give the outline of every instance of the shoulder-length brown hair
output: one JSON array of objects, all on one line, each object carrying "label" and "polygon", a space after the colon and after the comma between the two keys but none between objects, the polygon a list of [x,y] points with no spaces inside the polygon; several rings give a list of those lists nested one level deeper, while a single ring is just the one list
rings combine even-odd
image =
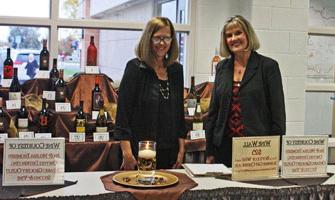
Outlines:
[{"label": "shoulder-length brown hair", "polygon": [[227,45],[226,40],[226,36],[225,34],[227,30],[233,28],[237,27],[242,28],[242,29],[246,35],[248,42],[248,44],[246,50],[255,50],[259,49],[260,45],[259,41],[255,32],[251,24],[243,17],[239,15],[235,15],[227,20],[221,32],[220,51],[220,55],[223,57],[229,57],[232,53]]},{"label": "shoulder-length brown hair", "polygon": [[172,64],[177,61],[177,60],[179,53],[178,43],[176,37],[176,33],[174,27],[172,23],[168,18],[164,17],[153,17],[147,24],[143,32],[140,40],[135,50],[135,53],[138,58],[143,61],[148,65],[152,65],[156,55],[155,54],[151,46],[151,39],[154,33],[155,33],[159,30],[164,27],[169,26],[171,31],[171,37],[172,39],[170,48],[165,59],[164,58],[164,63],[167,67],[168,66]]}]

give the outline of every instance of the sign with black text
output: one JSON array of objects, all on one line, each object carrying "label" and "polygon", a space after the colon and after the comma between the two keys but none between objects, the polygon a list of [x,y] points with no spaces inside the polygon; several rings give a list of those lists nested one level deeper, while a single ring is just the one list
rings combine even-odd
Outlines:
[{"label": "sign with black text", "polygon": [[283,136],[282,145],[282,161],[281,176],[285,178],[318,177],[327,176],[328,150],[328,135],[320,135],[318,136]]},{"label": "sign with black text", "polygon": [[279,164],[280,140],[280,136],[260,136],[258,137],[233,137],[232,154],[232,180],[256,180],[275,179],[279,177],[278,170],[279,172],[278,162]]},{"label": "sign with black text", "polygon": [[7,138],[4,143],[3,166],[3,181],[2,179],[3,186],[30,185],[43,185],[64,184],[65,144],[65,138],[39,139],[29,139]]}]

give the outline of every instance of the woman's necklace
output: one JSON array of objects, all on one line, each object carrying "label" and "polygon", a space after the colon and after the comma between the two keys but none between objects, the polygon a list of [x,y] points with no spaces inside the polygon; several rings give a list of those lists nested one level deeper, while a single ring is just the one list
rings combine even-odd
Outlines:
[{"label": "woman's necklace", "polygon": [[169,100],[169,83],[170,82],[166,81],[166,85],[165,89],[162,85],[162,83],[159,83],[159,89],[161,94],[163,98],[167,100],[168,98]]}]

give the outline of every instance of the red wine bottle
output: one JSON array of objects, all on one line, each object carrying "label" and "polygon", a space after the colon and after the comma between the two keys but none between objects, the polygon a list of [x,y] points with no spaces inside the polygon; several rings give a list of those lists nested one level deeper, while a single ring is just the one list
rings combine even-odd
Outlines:
[{"label": "red wine bottle", "polygon": [[62,69],[60,69],[60,76],[56,83],[55,92],[56,90],[56,102],[65,102],[65,82],[63,78],[64,70]]},{"label": "red wine bottle", "polygon": [[17,127],[19,132],[21,132],[28,131],[29,123],[28,116],[28,112],[25,106],[25,101],[22,101],[22,104],[20,109],[17,115]]},{"label": "red wine bottle", "polygon": [[47,41],[45,38],[43,41],[43,47],[40,53],[40,68],[38,69],[43,70],[49,70],[49,51],[47,49]]},{"label": "red wine bottle", "polygon": [[92,111],[98,111],[100,110],[100,106],[99,104],[101,99],[103,99],[101,90],[99,86],[99,81],[100,83],[99,76],[96,76],[95,79],[95,86],[93,90],[92,91]]},{"label": "red wine bottle", "polygon": [[94,40],[94,36],[91,36],[90,39],[90,44],[87,49],[87,66],[96,66],[97,64],[97,48],[95,47]]},{"label": "red wine bottle", "polygon": [[3,78],[6,79],[12,79],[13,77],[14,72],[13,67],[13,61],[10,56],[10,48],[7,48],[7,57],[4,62],[3,74]]},{"label": "red wine bottle", "polygon": [[76,115],[76,123],[75,121],[76,131],[78,133],[85,133],[86,121],[85,112],[84,114],[83,107],[83,101],[80,101],[80,104],[79,109]]},{"label": "red wine bottle", "polygon": [[14,68],[14,75],[11,83],[9,89],[9,100],[21,100],[21,86],[18,79],[18,69],[16,68]]},{"label": "red wine bottle", "polygon": [[40,112],[39,119],[39,132],[42,133],[49,133],[49,128],[48,123],[49,119],[49,115],[48,111],[46,107],[46,100],[44,97],[42,100],[42,108]]},{"label": "red wine bottle", "polygon": [[55,57],[53,60],[53,66],[51,70],[49,75],[50,81],[50,90],[53,91],[55,90],[57,80],[59,79],[59,72],[57,68],[57,60]]}]

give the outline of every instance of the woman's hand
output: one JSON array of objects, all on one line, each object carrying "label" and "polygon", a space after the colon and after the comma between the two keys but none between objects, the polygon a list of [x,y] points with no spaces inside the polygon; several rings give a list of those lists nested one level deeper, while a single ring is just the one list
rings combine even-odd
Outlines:
[{"label": "woman's hand", "polygon": [[120,168],[122,170],[134,170],[137,164],[137,162],[133,155],[125,155],[127,156],[123,156],[123,160],[122,164]]},{"label": "woman's hand", "polygon": [[177,159],[174,165],[173,164],[173,169],[177,169],[182,167],[182,164],[184,160],[184,153],[186,152],[182,152],[180,150],[178,153]]},{"label": "woman's hand", "polygon": [[122,150],[123,160],[123,161],[120,168],[122,170],[134,170],[137,164],[137,162],[132,153],[131,146],[129,141],[123,140],[124,141],[120,141],[120,145]]},{"label": "woman's hand", "polygon": [[206,163],[209,164],[213,164],[215,160],[215,157],[213,156],[208,156],[206,159]]}]

